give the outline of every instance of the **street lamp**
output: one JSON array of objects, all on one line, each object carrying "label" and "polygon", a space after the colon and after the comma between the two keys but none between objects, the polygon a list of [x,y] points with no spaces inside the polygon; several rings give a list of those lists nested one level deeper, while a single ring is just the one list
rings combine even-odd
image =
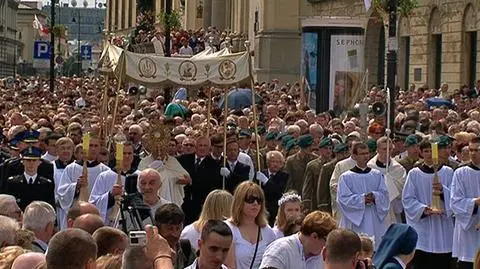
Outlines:
[{"label": "street lamp", "polygon": [[82,67],[81,49],[80,36],[80,10],[76,10],[78,11],[77,17],[78,15],[78,22],[77,21],[75,17],[72,18],[72,22],[74,23],[78,23],[78,27],[77,38],[77,52],[78,70],[78,75],[80,75]]}]

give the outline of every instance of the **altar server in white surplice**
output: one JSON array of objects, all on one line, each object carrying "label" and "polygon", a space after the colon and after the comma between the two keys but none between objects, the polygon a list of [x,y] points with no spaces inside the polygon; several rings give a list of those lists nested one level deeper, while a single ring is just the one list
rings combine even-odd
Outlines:
[{"label": "altar server in white surplice", "polygon": [[[439,183],[434,185],[434,171],[431,146],[430,142],[426,141],[420,144],[420,150],[424,161],[422,165],[413,169],[409,172],[403,192],[402,197],[407,223],[413,227],[418,233],[418,239],[415,256],[412,262],[414,268],[431,268],[446,269],[450,268],[453,236],[453,213],[450,207],[450,188],[453,175],[453,171],[450,167],[439,165],[437,173]],[[440,191],[441,207],[442,212],[432,211],[432,194],[434,190]]]},{"label": "altar server in white surplice", "polygon": [[380,171],[384,176],[387,189],[389,193],[390,209],[389,214],[385,220],[387,228],[391,223],[401,223],[401,213],[403,210],[401,196],[405,182],[406,176],[406,171],[404,167],[391,157],[388,162],[389,164],[387,169],[387,143],[388,141],[391,153],[393,149],[393,143],[386,137],[381,137],[377,142],[377,154],[368,163],[368,167]]},{"label": "altar server in white surplice", "polygon": [[129,142],[125,142],[123,146],[123,158],[121,170],[121,184],[117,184],[118,174],[118,168],[102,172],[97,178],[88,202],[93,204],[98,208],[100,215],[104,220],[106,225],[111,225],[110,221],[108,218],[115,203],[115,197],[120,196],[124,194],[125,178],[128,176],[137,175],[138,171],[132,169],[132,164],[134,157],[133,145]]},{"label": "altar server in white surplice", "polygon": [[340,227],[353,230],[358,233],[365,233],[376,238],[377,246],[386,230],[385,219],[389,211],[390,204],[388,191],[385,182],[384,177],[380,171],[367,167],[367,163],[369,158],[369,151],[367,145],[363,143],[358,143],[353,145],[352,152],[352,156],[357,163],[355,167],[341,175],[339,179],[337,194],[337,201],[340,217]]},{"label": "altar server in white surplice", "polygon": [[100,149],[101,140],[95,136],[91,136],[89,143],[89,152],[87,158],[83,158],[87,160],[88,178],[84,179],[82,175],[83,171],[83,161],[76,161],[68,165],[65,169],[59,182],[58,191],[59,204],[66,213],[77,199],[80,191],[80,187],[86,185],[88,181],[88,189],[90,194],[98,175],[102,172],[109,170],[107,166],[97,161],[97,157]]},{"label": "altar server in white surplice", "polygon": [[469,148],[471,164],[458,168],[454,173],[451,189],[451,205],[455,218],[455,223],[453,241],[453,249],[452,253],[453,257],[458,258],[459,263],[458,266],[459,269],[472,268],[476,253],[480,246],[480,231],[476,229],[480,221],[480,213],[478,209],[480,202],[480,137],[474,137],[469,144]]},{"label": "altar server in white surplice", "polygon": [[67,165],[71,164],[73,160],[74,143],[70,138],[66,137],[62,137],[56,141],[55,145],[57,149],[58,159],[52,162],[54,166],[54,173],[55,193],[55,197],[56,207],[58,226],[62,229],[67,228],[67,211],[63,210],[59,204],[58,191],[59,184],[64,171]]}]

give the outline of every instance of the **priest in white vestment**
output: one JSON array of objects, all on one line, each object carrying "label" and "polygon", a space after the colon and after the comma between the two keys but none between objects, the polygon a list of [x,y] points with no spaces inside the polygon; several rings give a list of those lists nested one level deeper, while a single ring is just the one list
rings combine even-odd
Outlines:
[{"label": "priest in white vestment", "polygon": [[138,168],[141,171],[147,168],[152,168],[159,172],[162,180],[162,186],[159,191],[158,195],[165,199],[174,203],[180,207],[183,203],[184,193],[184,185],[191,184],[191,179],[189,174],[180,164],[176,158],[167,154],[165,149],[162,146],[159,150],[158,157],[154,158],[154,154],[151,154],[140,161]]},{"label": "priest in white vestment", "polygon": [[[133,143],[127,142],[123,144],[123,157],[122,166],[118,167],[114,170],[108,170],[103,172],[98,176],[88,201],[93,204],[98,208],[100,215],[104,220],[105,225],[114,225],[113,221],[119,216],[110,216],[115,205],[115,197],[124,195],[125,178],[128,176],[137,175],[138,171],[132,169],[132,164],[134,157]],[[121,184],[118,184],[118,172],[120,174]],[[122,170],[119,172],[118,169]]]},{"label": "priest in white vestment", "polygon": [[339,179],[336,199],[340,216],[340,221],[339,226],[342,228],[350,229],[358,233],[364,233],[375,237],[376,248],[386,230],[385,219],[388,214],[390,204],[388,190],[383,176],[381,172],[377,170],[369,168],[367,164],[369,157],[369,151],[367,146],[363,143],[353,144],[352,157],[358,163],[355,167],[341,175]]},{"label": "priest in white vestment", "polygon": [[452,210],[455,215],[455,222],[453,240],[452,256],[459,259],[459,268],[472,268],[476,253],[480,246],[480,232],[477,226],[480,222],[480,216],[478,208],[480,204],[480,138],[476,137],[469,143],[470,158],[472,162],[468,165],[459,168],[454,172],[451,189],[451,206]]},{"label": "priest in white vestment", "polygon": [[386,137],[381,137],[377,142],[377,154],[367,163],[368,167],[378,170],[384,175],[386,185],[389,193],[390,211],[385,221],[387,227],[393,223],[401,223],[401,213],[403,210],[401,195],[404,187],[406,176],[406,170],[402,165],[392,158],[389,158],[389,164],[387,169],[387,142],[390,143],[389,148],[390,146],[389,152],[392,152],[393,143]]},{"label": "priest in white vestment", "polygon": [[[409,173],[403,192],[402,197],[407,223],[413,227],[418,233],[418,240],[416,248],[416,252],[412,263],[415,268],[428,268],[449,269],[452,255],[453,231],[453,213],[450,207],[450,188],[453,175],[453,169],[444,165],[439,167],[437,173],[439,184],[434,184],[435,171],[433,166],[431,146],[429,142],[421,142],[420,147],[424,162],[420,167],[413,168]],[[434,189],[440,193],[442,207],[440,212],[432,210],[432,196]]]},{"label": "priest in white vestment", "polygon": [[58,186],[59,188],[60,181],[66,166],[72,163],[74,147],[74,143],[70,138],[66,137],[62,137],[56,141],[57,152],[59,158],[52,162],[54,167],[54,176],[55,192],[56,212],[58,225],[60,229],[67,229],[67,211],[63,210],[59,203]]},{"label": "priest in white vestment", "polygon": [[83,177],[83,161],[76,161],[66,166],[59,183],[58,190],[58,202],[61,207],[66,213],[78,198],[81,186],[88,184],[88,194],[90,194],[98,175],[102,172],[109,170],[110,168],[96,160],[100,149],[100,139],[96,137],[90,137],[89,152],[86,159],[87,163],[88,176],[86,180]]}]

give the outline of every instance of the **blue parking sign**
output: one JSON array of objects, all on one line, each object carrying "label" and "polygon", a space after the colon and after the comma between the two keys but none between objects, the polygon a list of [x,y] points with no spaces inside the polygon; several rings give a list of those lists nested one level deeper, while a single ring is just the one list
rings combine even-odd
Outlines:
[{"label": "blue parking sign", "polygon": [[82,60],[91,60],[92,58],[92,49],[91,45],[82,45],[81,48],[81,54]]},{"label": "blue parking sign", "polygon": [[42,41],[38,40],[34,42],[34,59],[50,59],[51,53],[50,43],[47,41]]}]

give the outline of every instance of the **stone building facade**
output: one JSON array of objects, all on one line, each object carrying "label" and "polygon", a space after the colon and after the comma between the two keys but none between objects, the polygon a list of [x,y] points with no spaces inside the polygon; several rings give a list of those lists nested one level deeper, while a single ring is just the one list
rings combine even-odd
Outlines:
[{"label": "stone building facade", "polygon": [[[302,26],[320,18],[347,17],[359,20],[365,32],[365,62],[368,73],[369,84],[383,84],[385,71],[384,53],[385,41],[383,22],[377,15],[365,10],[364,1],[358,0],[224,0],[220,6],[216,0],[186,0],[186,17],[192,17],[192,10],[198,10],[199,4],[203,9],[203,19],[196,12],[194,19],[187,20],[187,26],[199,27],[199,21],[206,25],[218,25],[234,31],[247,33],[255,51],[254,68],[258,80],[263,81],[279,78],[283,81],[295,81],[299,79],[300,74],[302,43]],[[432,87],[438,87],[443,82],[448,83],[451,89],[457,88],[464,84],[471,84],[480,77],[478,41],[480,37],[477,33],[480,26],[480,1],[468,0],[419,0],[419,6],[410,17],[400,17],[398,23],[398,61],[397,82],[403,89],[411,83],[418,85],[426,84]]]},{"label": "stone building facade", "polygon": [[17,39],[17,32],[16,19],[18,7],[18,2],[11,0],[0,0],[0,78],[15,75],[17,70],[16,67],[19,55],[18,51],[24,47],[23,43]]}]

